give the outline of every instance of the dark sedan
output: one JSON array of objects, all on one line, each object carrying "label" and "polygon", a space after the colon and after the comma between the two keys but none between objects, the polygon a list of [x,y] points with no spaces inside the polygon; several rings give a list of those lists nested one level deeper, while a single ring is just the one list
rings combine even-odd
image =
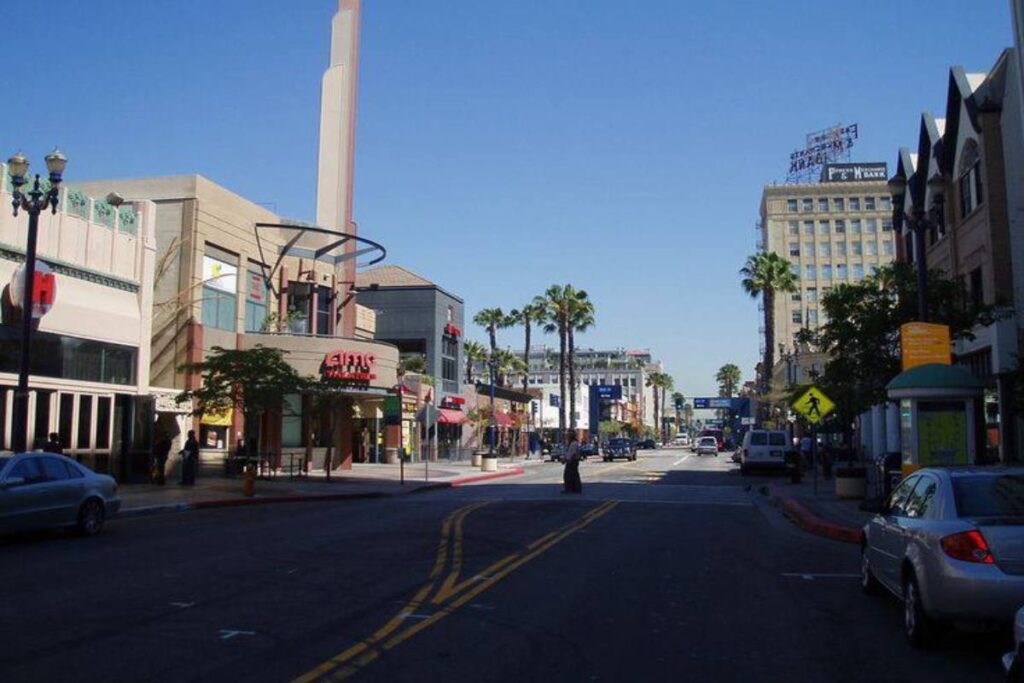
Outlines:
[{"label": "dark sedan", "polygon": [[29,453],[0,455],[0,534],[47,528],[73,528],[84,535],[91,536],[100,532],[106,518],[117,512],[121,502],[116,481],[112,478],[92,471],[69,458],[53,453]]}]

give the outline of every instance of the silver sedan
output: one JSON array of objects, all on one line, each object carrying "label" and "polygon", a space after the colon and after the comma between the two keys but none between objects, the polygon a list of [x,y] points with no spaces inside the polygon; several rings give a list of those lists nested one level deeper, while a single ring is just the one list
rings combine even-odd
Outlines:
[{"label": "silver sedan", "polygon": [[904,632],[914,645],[927,645],[939,624],[960,621],[1010,623],[1024,600],[1024,468],[925,468],[906,478],[893,493],[882,512],[865,525],[862,552],[861,581],[866,593],[877,593],[883,587],[904,601]]},{"label": "silver sedan", "polygon": [[0,534],[47,528],[74,528],[84,535],[91,536],[100,532],[106,518],[117,512],[121,502],[116,481],[112,478],[92,471],[69,458],[60,455],[33,452],[14,455],[6,454],[0,455]]}]

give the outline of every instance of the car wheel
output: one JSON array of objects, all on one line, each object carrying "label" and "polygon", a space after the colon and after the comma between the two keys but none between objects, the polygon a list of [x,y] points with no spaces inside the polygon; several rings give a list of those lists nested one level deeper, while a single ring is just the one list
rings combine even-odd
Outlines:
[{"label": "car wheel", "polygon": [[866,549],[862,549],[861,576],[860,582],[862,590],[866,595],[875,596],[882,594],[882,586],[875,577],[871,569]]},{"label": "car wheel", "polygon": [[904,631],[913,646],[920,648],[927,648],[934,639],[935,624],[925,612],[923,606],[919,586],[915,576],[912,572],[904,582],[903,590],[904,610]]},{"label": "car wheel", "polygon": [[90,498],[83,503],[79,510],[77,521],[77,529],[80,534],[84,536],[94,536],[102,530],[105,515],[102,503],[97,498]]}]

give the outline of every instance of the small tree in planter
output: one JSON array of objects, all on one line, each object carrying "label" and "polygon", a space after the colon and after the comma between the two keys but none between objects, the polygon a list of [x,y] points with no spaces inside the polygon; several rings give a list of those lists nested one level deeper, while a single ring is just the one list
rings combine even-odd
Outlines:
[{"label": "small tree in planter", "polygon": [[[200,416],[211,413],[220,413],[232,408],[241,410],[244,418],[243,427],[246,443],[255,443],[255,454],[259,454],[260,418],[269,410],[281,408],[283,395],[300,392],[305,383],[284,359],[285,351],[258,345],[251,349],[242,350],[213,347],[205,361],[181,365],[181,371],[201,374],[202,382],[198,389],[182,391],[175,399],[178,404],[192,402],[191,414]],[[255,433],[255,442],[251,438],[251,433]]]}]

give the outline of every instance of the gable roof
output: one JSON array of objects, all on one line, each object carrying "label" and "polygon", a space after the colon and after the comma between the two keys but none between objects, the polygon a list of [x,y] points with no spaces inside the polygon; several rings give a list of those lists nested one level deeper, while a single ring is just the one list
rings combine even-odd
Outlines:
[{"label": "gable roof", "polygon": [[436,284],[409,270],[397,265],[381,265],[356,273],[356,287],[365,287],[375,285],[382,287],[437,287]]}]

